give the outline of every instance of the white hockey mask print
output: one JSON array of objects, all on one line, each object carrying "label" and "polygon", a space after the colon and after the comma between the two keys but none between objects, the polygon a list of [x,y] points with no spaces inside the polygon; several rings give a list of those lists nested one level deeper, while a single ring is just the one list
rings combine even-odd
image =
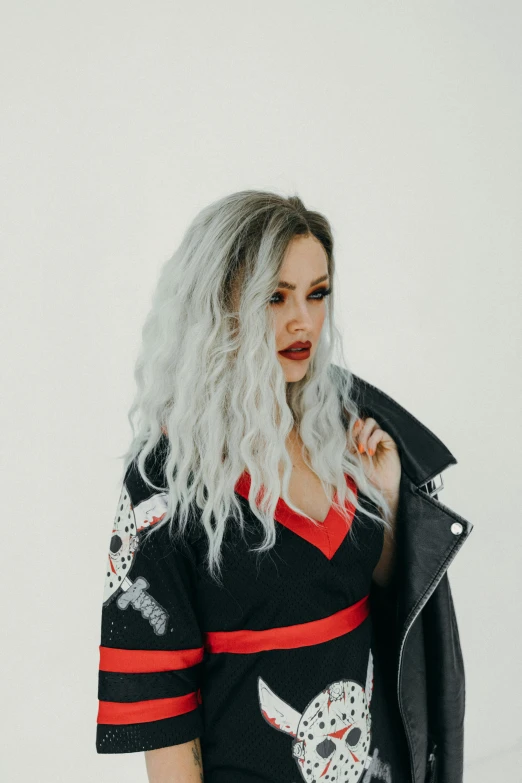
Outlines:
[{"label": "white hockey mask print", "polygon": [[260,676],[258,680],[258,693],[261,712],[266,721],[273,727],[293,737],[292,754],[303,778],[310,783],[322,783],[326,778],[329,783],[356,783],[370,764],[369,750],[371,741],[371,722],[370,705],[373,688],[373,657],[370,650],[365,688],[355,680],[345,679],[333,682],[312,699],[301,714],[277,696]]},{"label": "white hockey mask print", "polygon": [[121,492],[113,525],[108,557],[108,563],[104,586],[103,604],[107,605],[119,591],[117,606],[124,611],[130,604],[146,617],[156,633],[160,635],[165,632],[168,615],[147,592],[149,585],[145,578],[138,576],[133,582],[129,577],[139,545],[139,533],[164,518],[167,508],[167,493],[159,493],[133,507],[125,482]]}]

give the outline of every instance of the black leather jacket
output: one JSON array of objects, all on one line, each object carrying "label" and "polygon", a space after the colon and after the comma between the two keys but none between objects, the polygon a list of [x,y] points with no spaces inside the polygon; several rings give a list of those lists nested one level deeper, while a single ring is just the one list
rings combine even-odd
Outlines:
[{"label": "black leather jacket", "polygon": [[374,623],[379,629],[380,644],[374,654],[382,656],[383,668],[389,678],[390,691],[396,699],[406,735],[411,763],[411,783],[462,783],[465,698],[465,673],[457,623],[447,570],[473,529],[473,525],[439,501],[437,493],[442,487],[434,481],[448,467],[458,462],[441,440],[403,407],[381,390],[354,375],[353,394],[363,417],[373,417],[398,445],[402,468],[397,530],[397,564],[395,580],[391,587],[383,589],[374,584],[371,595]]}]

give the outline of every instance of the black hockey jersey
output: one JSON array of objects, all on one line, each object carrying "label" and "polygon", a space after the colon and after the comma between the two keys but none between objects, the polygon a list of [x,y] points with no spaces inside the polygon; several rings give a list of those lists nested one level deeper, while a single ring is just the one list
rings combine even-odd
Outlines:
[{"label": "black hockey jersey", "polygon": [[[165,525],[143,540],[144,531],[164,518],[167,494],[149,489],[133,463],[126,473],[111,534],[102,610],[96,748],[99,753],[124,753],[156,749],[200,737],[205,783],[270,783],[384,781],[400,783],[411,781],[402,724],[390,694],[381,693],[381,680],[372,656],[373,631],[369,599],[372,574],[382,551],[383,529],[352,506],[349,524],[332,508],[319,528],[279,500],[275,513],[277,541],[273,549],[261,554],[248,551],[262,542],[262,527],[247,503],[250,475],[244,472],[235,487],[247,523],[244,534],[233,521],[225,532],[221,586],[206,573],[206,534],[194,527],[184,542],[172,543]],[[358,498],[363,506],[372,502],[359,491]],[[353,490],[358,491],[354,480],[345,476]],[[155,483],[161,486],[158,475],[150,471]]]}]

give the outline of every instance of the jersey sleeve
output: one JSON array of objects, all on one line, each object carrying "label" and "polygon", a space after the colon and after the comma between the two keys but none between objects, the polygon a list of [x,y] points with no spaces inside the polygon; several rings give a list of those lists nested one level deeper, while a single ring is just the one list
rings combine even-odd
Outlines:
[{"label": "jersey sleeve", "polygon": [[101,643],[99,648],[98,697],[96,747],[97,753],[125,753],[150,750],[186,742],[203,735],[200,680],[204,649],[195,604],[195,566],[188,547],[171,539],[168,534],[168,523],[144,536],[146,531],[164,518],[167,508],[167,493],[153,490],[145,484],[133,462],[123,482],[113,525],[110,533],[101,617]]}]

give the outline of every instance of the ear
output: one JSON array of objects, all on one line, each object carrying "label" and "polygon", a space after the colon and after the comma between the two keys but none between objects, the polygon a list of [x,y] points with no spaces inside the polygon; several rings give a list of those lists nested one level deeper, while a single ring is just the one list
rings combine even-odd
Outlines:
[{"label": "ear", "polygon": [[258,676],[258,695],[261,712],[266,721],[272,726],[282,732],[297,737],[297,728],[302,715],[281,699],[273,692],[262,678]]}]

